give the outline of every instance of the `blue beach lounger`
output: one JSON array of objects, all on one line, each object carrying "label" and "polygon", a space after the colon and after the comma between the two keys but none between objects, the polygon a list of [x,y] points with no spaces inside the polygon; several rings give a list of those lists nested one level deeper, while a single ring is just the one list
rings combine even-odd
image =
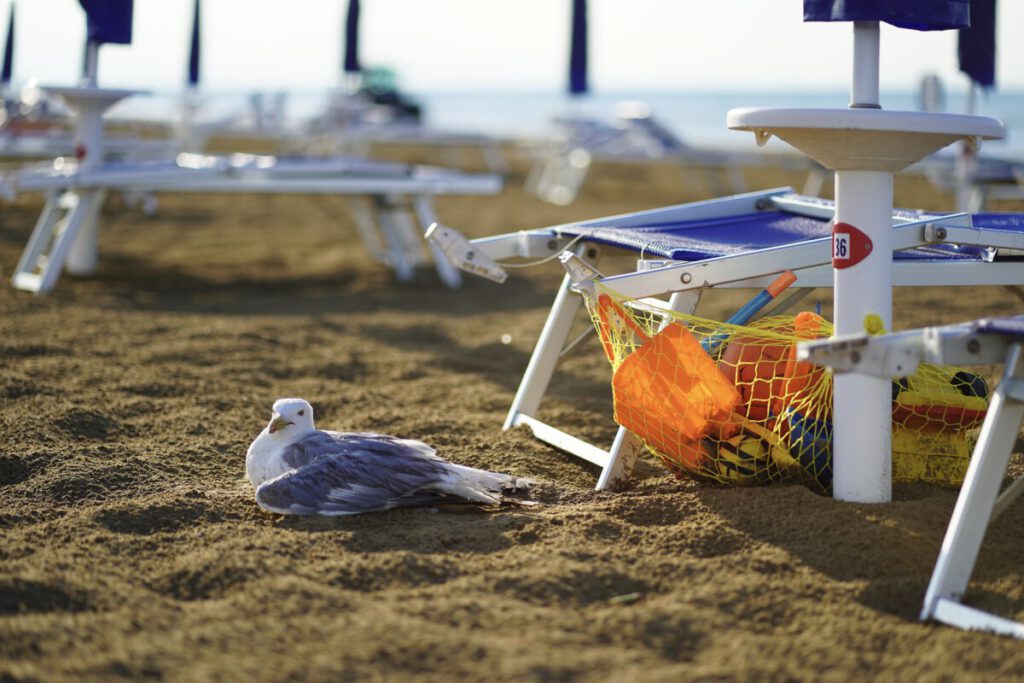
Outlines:
[{"label": "blue beach lounger", "polygon": [[[569,350],[571,330],[583,300],[572,291],[598,281],[631,299],[668,298],[659,305],[684,313],[695,313],[702,293],[711,288],[765,288],[781,271],[792,270],[797,276],[795,297],[809,288],[833,287],[831,235],[834,204],[830,201],[800,196],[787,187],[468,241],[453,229],[435,224],[427,236],[458,268],[501,282],[507,277],[501,262],[517,259],[548,259],[570,248],[575,257],[563,259],[569,274],[563,279],[503,426],[507,429],[525,424],[539,439],[599,466],[602,470],[597,486],[600,490],[628,476],[641,447],[638,440],[622,428],[609,449],[600,448],[539,419],[539,409],[561,357]],[[1013,254],[1024,249],[1024,214],[941,215],[899,210],[893,214],[894,248],[893,285],[902,286],[1024,285],[1024,261]],[[632,253],[638,257],[638,270],[605,277],[598,272],[603,254]]]}]

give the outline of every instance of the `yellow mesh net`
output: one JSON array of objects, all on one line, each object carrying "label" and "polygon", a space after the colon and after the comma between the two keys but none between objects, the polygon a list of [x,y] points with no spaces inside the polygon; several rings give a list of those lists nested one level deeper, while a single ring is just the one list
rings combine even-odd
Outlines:
[{"label": "yellow mesh net", "polygon": [[[614,373],[612,381],[616,422],[636,434],[663,464],[678,475],[687,474],[739,485],[755,485],[783,479],[797,479],[822,492],[830,492],[832,477],[832,375],[827,370],[796,359],[795,349],[797,341],[830,336],[833,326],[814,312],[768,317],[746,325],[734,325],[674,312],[628,299],[602,286],[588,307]],[[988,387],[982,376],[954,367],[922,364],[913,376],[894,380],[892,393],[894,480],[958,485],[963,478],[977,431],[987,409]]]}]

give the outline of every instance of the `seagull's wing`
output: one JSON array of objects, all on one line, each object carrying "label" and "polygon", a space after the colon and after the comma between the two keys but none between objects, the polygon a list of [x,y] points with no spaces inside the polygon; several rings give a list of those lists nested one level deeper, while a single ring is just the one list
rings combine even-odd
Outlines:
[{"label": "seagull's wing", "polygon": [[385,510],[396,507],[434,505],[455,499],[436,488],[448,474],[450,465],[433,454],[433,450],[417,441],[411,446],[393,437],[370,434],[316,432],[289,447],[283,458],[295,469],[260,485],[256,491],[257,502],[267,510],[284,514],[308,514],[343,515]]},{"label": "seagull's wing", "polygon": [[402,439],[387,435],[374,433],[339,432],[316,430],[285,447],[281,456],[283,461],[291,467],[296,469],[310,464],[322,458],[343,455],[355,458],[376,457],[393,457],[401,459],[423,459],[440,463],[447,462],[438,456],[433,448],[419,441],[408,439]]}]

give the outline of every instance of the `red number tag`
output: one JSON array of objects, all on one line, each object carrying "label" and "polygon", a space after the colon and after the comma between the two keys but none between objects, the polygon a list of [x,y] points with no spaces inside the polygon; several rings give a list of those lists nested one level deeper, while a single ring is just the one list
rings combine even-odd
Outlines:
[{"label": "red number tag", "polygon": [[832,237],[832,264],[834,269],[841,269],[853,266],[865,259],[872,252],[872,242],[867,235],[855,227],[849,224],[838,222],[833,224]]}]

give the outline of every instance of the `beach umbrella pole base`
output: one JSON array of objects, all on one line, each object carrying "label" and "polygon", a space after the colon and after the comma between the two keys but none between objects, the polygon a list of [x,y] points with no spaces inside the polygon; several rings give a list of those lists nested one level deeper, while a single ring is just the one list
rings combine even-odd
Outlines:
[{"label": "beach umbrella pole base", "polygon": [[[834,326],[836,335],[854,334],[865,331],[865,317],[872,314],[889,331],[892,327],[892,273],[887,255],[892,253],[891,219],[893,204],[893,174],[886,171],[843,170],[835,172],[836,209],[833,231]],[[885,379],[858,374],[837,374],[834,379],[833,426],[833,496],[840,500],[878,502],[890,500],[892,487],[891,382]],[[863,226],[860,235],[854,226]]]}]

